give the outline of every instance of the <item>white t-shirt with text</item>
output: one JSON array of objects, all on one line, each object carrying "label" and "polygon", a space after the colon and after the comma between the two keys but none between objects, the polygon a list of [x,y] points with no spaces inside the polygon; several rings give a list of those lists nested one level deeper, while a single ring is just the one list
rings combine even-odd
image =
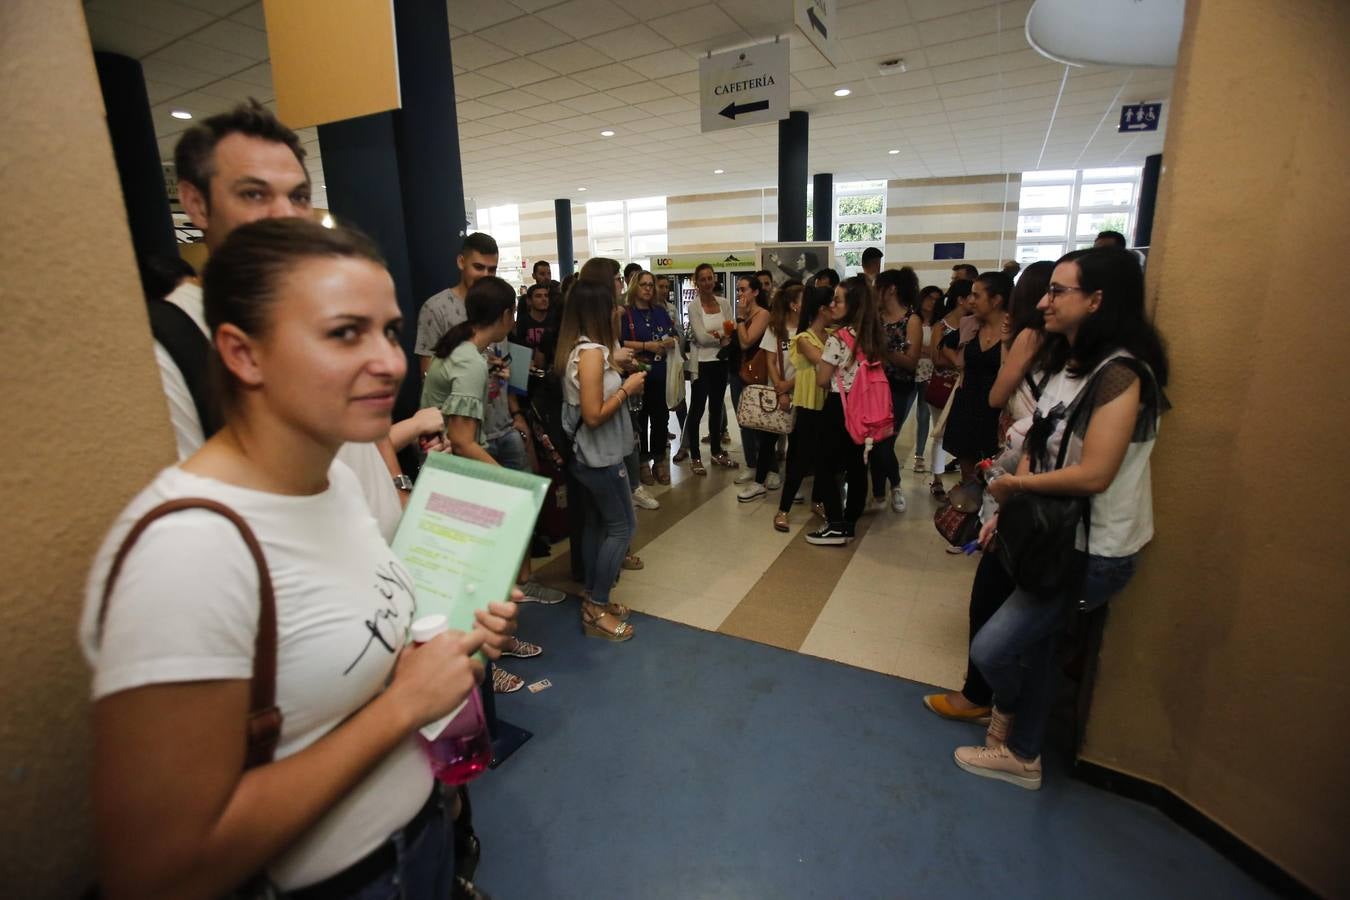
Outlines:
[{"label": "white t-shirt with text", "polygon": [[[298,753],[334,729],[382,691],[417,610],[413,582],[380,533],[351,470],[335,462],[326,491],[310,496],[284,496],[233,486],[171,467],[162,471],[120,514],[98,551],[89,578],[80,630],[81,646],[93,670],[93,699],[153,684],[251,678],[259,609],[257,569],[237,530],[225,517],[201,509],[174,513],[150,525],[129,555],[111,597],[101,639],[96,634],[97,611],[112,558],[135,520],[167,499],[196,497],[218,500],[243,516],[260,542],[275,590],[278,634],[276,697],[284,718],[275,759]],[[367,855],[416,814],[433,788],[429,766],[411,734],[270,867],[269,873],[282,889],[295,889],[327,878]]]}]

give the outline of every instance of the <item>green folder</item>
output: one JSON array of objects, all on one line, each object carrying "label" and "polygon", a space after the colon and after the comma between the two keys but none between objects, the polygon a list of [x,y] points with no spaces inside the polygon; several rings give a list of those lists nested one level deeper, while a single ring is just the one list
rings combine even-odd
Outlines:
[{"label": "green folder", "polygon": [[528,549],[536,520],[548,491],[549,481],[536,475],[437,452],[430,453],[416,481],[391,547],[411,573],[416,585],[417,617],[438,613],[446,615],[451,628],[467,632],[474,625],[473,613],[490,602],[508,599]]}]

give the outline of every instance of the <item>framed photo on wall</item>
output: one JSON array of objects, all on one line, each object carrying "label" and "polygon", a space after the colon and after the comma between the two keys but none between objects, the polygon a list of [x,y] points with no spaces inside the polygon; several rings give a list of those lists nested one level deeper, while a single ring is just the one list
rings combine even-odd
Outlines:
[{"label": "framed photo on wall", "polygon": [[756,244],[757,262],[759,269],[768,271],[772,274],[774,285],[778,286],[791,279],[799,279],[805,282],[821,270],[835,267],[834,242],[777,242]]}]

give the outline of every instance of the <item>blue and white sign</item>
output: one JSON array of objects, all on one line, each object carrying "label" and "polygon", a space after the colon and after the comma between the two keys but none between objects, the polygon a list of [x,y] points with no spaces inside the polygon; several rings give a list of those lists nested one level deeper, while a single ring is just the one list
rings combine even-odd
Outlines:
[{"label": "blue and white sign", "polygon": [[1162,113],[1162,102],[1156,103],[1142,103],[1123,106],[1119,125],[1118,132],[1136,132],[1157,131]]}]

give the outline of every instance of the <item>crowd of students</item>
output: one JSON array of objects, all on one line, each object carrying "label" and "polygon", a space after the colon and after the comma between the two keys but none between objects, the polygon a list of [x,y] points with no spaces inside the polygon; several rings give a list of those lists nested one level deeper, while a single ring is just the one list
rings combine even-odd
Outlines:
[{"label": "crowd of students", "polygon": [[[964,690],[925,698],[928,709],[947,718],[988,723],[985,744],[955,751],[964,770],[1037,788],[1056,641],[1066,615],[1101,605],[1127,582],[1152,531],[1149,468],[1167,377],[1166,355],[1144,312],[1141,266],[1126,250],[1102,247],[1031,265],[1014,285],[1010,273],[955,270],[949,289],[921,288],[912,269],[881,271],[879,251],[863,254],[863,274],[842,280],[828,268],[776,286],[767,271],[737,279],[735,301],[718,295],[713,268],[700,266],[686,310],[671,307],[669,279],[598,257],[559,285],[544,262],[522,296],[495,275],[498,248],[487,234],[469,234],[458,257],[460,281],[421,305],[415,345],[422,376],[420,411],[399,423],[391,415],[407,368],[393,283],[375,246],[355,230],[313,223],[300,141],[255,103],[205,120],[186,132],[176,151],[182,201],[212,250],[202,282],[176,272],[150,297],[152,329],[180,458],[134,498],[114,522],[92,566],[79,636],[93,671],[96,821],[102,884],[111,896],[467,897],[478,896],[462,861],[474,853],[465,792],[437,789],[413,732],[453,711],[487,675],[473,655],[533,657],[543,651],[515,636],[517,602],[563,603],[565,594],[532,581],[528,552],[513,595],[478,612],[474,629],[412,646],[407,634],[417,608],[412,579],[388,546],[411,483],[394,456],[402,448],[451,453],[567,480],[575,574],[584,584],[579,627],[613,643],[634,638],[629,608],[614,596],[622,569],[643,565],[631,552],[639,508],[659,505],[645,487],[670,482],[672,462],[705,476],[700,435],[705,412],[711,464],[736,469],[723,432],[727,398],[766,385],[780,410],[794,413],[788,433],[744,427],[740,501],[752,502],[781,489],[771,525],[782,532],[807,477],[821,522],[804,536],[813,545],[847,544],[869,499],[907,510],[894,436],[912,408],[919,412],[915,473],[931,472],[934,495],[945,494],[940,448],[954,458],[963,485],[978,481],[977,463],[993,458],[1007,474],[989,480],[971,603],[970,667]],[[1010,572],[997,552],[1000,510],[1033,496],[1086,498],[1072,547],[1082,576],[1051,590]],[[529,389],[510,391],[508,340],[530,349]],[[859,432],[855,396],[879,389],[884,414]],[[689,398],[670,433],[669,383],[688,374]],[[495,690],[517,690],[522,680],[489,663]]]}]

